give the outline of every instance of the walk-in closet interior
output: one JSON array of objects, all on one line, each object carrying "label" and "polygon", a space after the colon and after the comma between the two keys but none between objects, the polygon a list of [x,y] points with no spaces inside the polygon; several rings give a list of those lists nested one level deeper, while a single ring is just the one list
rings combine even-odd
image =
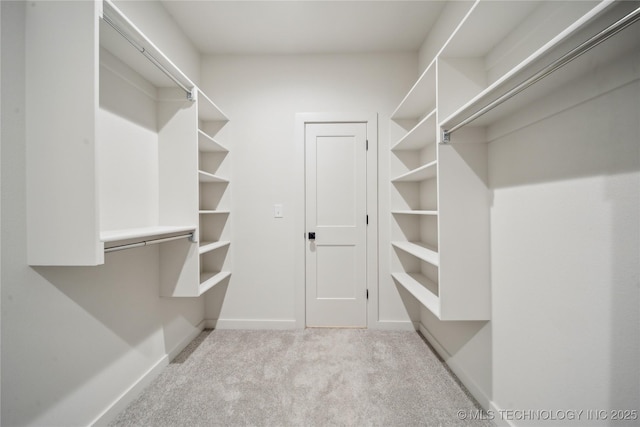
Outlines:
[{"label": "walk-in closet interior", "polygon": [[204,330],[300,330],[317,325],[420,333],[495,425],[637,425],[640,413],[640,2],[607,0],[303,1],[54,0],[0,2],[1,42],[1,424],[8,426],[107,425]]}]

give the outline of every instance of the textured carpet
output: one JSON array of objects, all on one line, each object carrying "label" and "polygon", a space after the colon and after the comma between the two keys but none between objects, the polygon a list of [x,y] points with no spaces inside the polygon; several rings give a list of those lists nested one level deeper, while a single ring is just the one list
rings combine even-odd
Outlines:
[{"label": "textured carpet", "polygon": [[205,331],[179,355],[155,381],[122,413],[113,421],[112,426],[428,426],[491,426],[491,421],[461,421],[457,411],[477,412],[476,404],[418,333],[348,329],[308,329],[292,331],[249,331],[225,330]]}]

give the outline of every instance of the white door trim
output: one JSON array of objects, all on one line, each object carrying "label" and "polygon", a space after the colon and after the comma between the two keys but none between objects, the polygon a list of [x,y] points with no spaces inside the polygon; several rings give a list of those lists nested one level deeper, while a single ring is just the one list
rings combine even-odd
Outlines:
[{"label": "white door trim", "polygon": [[378,118],[376,113],[297,113],[295,119],[295,174],[293,178],[296,183],[294,197],[296,201],[295,212],[295,246],[294,297],[296,328],[305,329],[305,256],[306,240],[305,217],[305,127],[307,123],[350,123],[359,122],[367,124],[368,149],[367,154],[367,213],[369,217],[369,224],[367,228],[367,288],[369,292],[369,297],[367,307],[367,327],[375,325],[378,319],[378,178]]}]

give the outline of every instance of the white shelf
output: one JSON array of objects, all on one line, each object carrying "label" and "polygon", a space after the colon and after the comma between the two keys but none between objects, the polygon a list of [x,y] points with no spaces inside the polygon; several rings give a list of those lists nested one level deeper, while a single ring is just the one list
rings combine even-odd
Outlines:
[{"label": "white shelf", "polygon": [[190,232],[194,232],[197,228],[194,226],[155,226],[151,227],[147,227],[126,229],[103,231],[100,234],[100,240],[106,243],[134,239],[153,237],[157,237],[169,234],[173,234]]},{"label": "white shelf", "polygon": [[223,281],[232,274],[226,270],[221,272],[213,273],[207,272],[201,273],[200,277],[199,294],[200,295],[204,294],[207,291]]},{"label": "white shelf", "polygon": [[392,277],[423,305],[439,318],[440,316],[440,300],[437,293],[438,285],[421,274],[417,273],[392,273]]},{"label": "white shelf", "polygon": [[209,121],[228,121],[227,117],[218,106],[204,93],[198,90],[198,116],[200,120]]},{"label": "white shelf", "polygon": [[391,148],[392,151],[413,150],[418,150],[436,142],[436,110],[434,109]]},{"label": "white shelf", "polygon": [[198,148],[200,152],[228,152],[229,150],[213,138],[207,134],[203,131],[199,129],[198,132]]},{"label": "white shelf", "polygon": [[[567,40],[608,7],[611,3],[603,1],[596,6],[530,55],[455,111],[442,120],[439,125],[443,129],[450,128],[470,115],[499,97],[509,89],[539,70],[533,66],[542,67],[539,63],[540,59],[548,55],[562,43]],[[503,117],[529,103],[552,90],[566,80],[571,78],[570,76],[561,81],[554,79],[555,75],[546,78],[536,84],[532,89],[522,92],[515,98],[504,104],[492,112],[481,117],[473,122],[473,126],[484,126],[494,121],[499,117]],[[505,6],[517,2],[504,2]],[[445,50],[445,52],[453,51],[457,53],[457,50]]]},{"label": "white shelf", "polygon": [[439,55],[441,57],[454,57],[458,58],[483,57],[497,44],[513,31],[536,7],[540,6],[544,2],[539,1],[509,1],[505,2],[499,1],[480,1],[475,4],[455,33],[448,41],[446,45]]},{"label": "white shelf", "polygon": [[[102,19],[100,25],[100,45],[117,57],[157,87],[175,87],[175,83],[170,79],[149,60],[135,48],[120,34]],[[134,24],[109,0],[103,0],[103,15],[107,16],[119,26],[131,38],[175,77],[186,87],[191,90],[195,87],[194,83],[161,51],[142,32],[138,27]]]},{"label": "white shelf", "polygon": [[392,182],[417,182],[422,181],[436,177],[437,171],[437,160],[429,163],[411,171],[399,176],[392,180]]},{"label": "white shelf", "polygon": [[200,209],[199,214],[203,215],[220,214],[230,214],[230,211],[228,210],[201,210]]},{"label": "white shelf", "polygon": [[209,183],[226,183],[230,182],[227,179],[214,175],[210,173],[199,170],[199,180],[200,182]]},{"label": "white shelf", "polygon": [[390,117],[394,120],[419,119],[427,112],[431,111],[435,108],[436,100],[436,80],[435,61],[433,61],[420,77]]},{"label": "white shelf", "polygon": [[422,260],[437,267],[439,266],[439,254],[435,249],[428,246],[423,243],[419,242],[406,242],[394,241],[392,245]]},{"label": "white shelf", "polygon": [[199,252],[201,255],[226,246],[230,245],[230,241],[207,242],[206,241],[200,243]]},{"label": "white shelf", "polygon": [[413,215],[432,216],[436,216],[438,215],[438,211],[432,210],[395,210],[391,211],[392,214],[407,215]]}]

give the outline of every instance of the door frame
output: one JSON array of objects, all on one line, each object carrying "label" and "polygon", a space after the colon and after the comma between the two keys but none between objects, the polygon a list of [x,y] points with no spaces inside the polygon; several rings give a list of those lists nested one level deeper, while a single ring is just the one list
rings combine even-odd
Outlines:
[{"label": "door frame", "polygon": [[377,322],[378,316],[378,241],[379,235],[378,190],[378,117],[376,113],[355,112],[351,113],[297,113],[295,119],[295,184],[294,200],[296,200],[294,232],[295,269],[294,274],[294,300],[296,328],[303,330],[306,326],[306,259],[306,237],[305,150],[306,124],[352,123],[366,123],[367,131],[368,147],[366,159],[367,165],[367,175],[366,179],[367,193],[367,212],[369,221],[367,229],[367,252],[366,285],[368,290],[367,313],[367,328],[371,328]]}]

